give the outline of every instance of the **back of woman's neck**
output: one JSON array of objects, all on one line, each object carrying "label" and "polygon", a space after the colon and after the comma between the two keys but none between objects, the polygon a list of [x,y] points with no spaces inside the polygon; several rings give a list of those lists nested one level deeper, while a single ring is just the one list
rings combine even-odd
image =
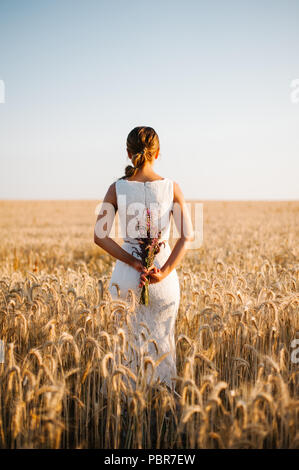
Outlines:
[{"label": "back of woman's neck", "polygon": [[141,170],[139,171],[132,177],[126,179],[131,180],[140,181],[142,182],[147,181],[151,181],[159,179],[163,179],[161,176],[156,173],[152,171],[144,171]]}]

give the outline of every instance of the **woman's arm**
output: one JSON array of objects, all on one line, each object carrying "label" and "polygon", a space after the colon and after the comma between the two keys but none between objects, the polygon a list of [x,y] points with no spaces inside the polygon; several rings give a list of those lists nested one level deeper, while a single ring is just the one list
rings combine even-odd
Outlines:
[{"label": "woman's arm", "polygon": [[173,248],[173,249],[169,257],[165,263],[161,268],[162,275],[166,276],[179,264],[183,257],[188,247],[190,241],[194,241],[194,234],[189,212],[185,202],[184,196],[182,191],[178,183],[174,182],[174,196],[173,203],[174,201],[173,215],[175,224],[177,229],[179,233],[179,237]]},{"label": "woman's arm", "polygon": [[186,205],[182,191],[178,183],[174,182],[174,196],[173,203],[174,201],[173,213],[174,221],[179,234],[179,238],[175,244],[171,253],[164,265],[159,269],[152,265],[148,270],[148,274],[142,274],[141,279],[140,286],[144,285],[146,278],[150,279],[150,283],[156,283],[162,281],[181,261],[188,247],[189,242],[194,240],[194,233],[192,223],[188,209]]},{"label": "woman's arm", "polygon": [[143,266],[142,262],[126,251],[117,243],[111,238],[109,236],[117,210],[117,198],[115,184],[114,182],[109,188],[105,196],[95,224],[94,235],[94,241],[96,244],[115,258],[126,263],[135,269],[140,272],[146,271]]}]

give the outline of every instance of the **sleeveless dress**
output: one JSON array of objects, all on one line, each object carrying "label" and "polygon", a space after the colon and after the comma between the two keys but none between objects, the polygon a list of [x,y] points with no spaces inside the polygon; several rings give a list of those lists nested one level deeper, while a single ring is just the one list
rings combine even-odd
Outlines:
[{"label": "sleeveless dress", "polygon": [[[136,309],[130,320],[130,340],[132,347],[128,363],[134,373],[138,375],[138,368],[144,366],[144,358],[149,357],[151,362],[156,364],[146,376],[148,381],[157,379],[174,390],[174,383],[171,379],[177,375],[176,366],[175,323],[180,301],[180,288],[178,276],[175,269],[159,283],[149,284],[149,301],[147,306],[139,303],[141,291],[140,283],[140,273],[124,262],[117,260],[109,284],[109,291],[113,299],[126,299],[128,295],[128,290],[132,289],[136,297]],[[151,226],[158,227],[161,231],[161,238],[165,243],[155,257],[154,265],[161,269],[172,251],[168,242],[170,231],[170,224],[173,207],[173,181],[168,178],[162,179],[148,182],[131,181],[122,179],[116,181],[116,190],[120,227],[123,240],[122,248],[140,260],[142,258],[135,252],[139,245],[135,235],[136,220],[144,220],[140,215],[144,209],[149,209],[152,217]],[[140,234],[139,230],[136,234]]]}]

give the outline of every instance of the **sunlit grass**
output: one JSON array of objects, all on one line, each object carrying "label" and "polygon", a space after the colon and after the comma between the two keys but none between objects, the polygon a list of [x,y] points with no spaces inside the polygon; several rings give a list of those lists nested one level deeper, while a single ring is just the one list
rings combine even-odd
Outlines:
[{"label": "sunlit grass", "polygon": [[292,340],[299,336],[298,251],[299,203],[293,202],[210,202],[204,203],[204,244],[199,250],[188,252],[178,271],[181,284],[181,302],[176,324],[177,360],[176,395],[157,382],[147,386],[146,375],[154,365],[150,358],[144,357],[137,376],[126,366],[127,350],[127,329],[134,311],[136,298],[129,294],[127,302],[112,300],[106,290],[113,266],[113,260],[93,244],[94,212],[97,202],[83,201],[51,202],[7,202],[0,202],[0,334],[5,346],[5,363],[0,365],[0,447],[107,448],[299,448],[299,408],[298,389],[299,365],[292,361]]}]

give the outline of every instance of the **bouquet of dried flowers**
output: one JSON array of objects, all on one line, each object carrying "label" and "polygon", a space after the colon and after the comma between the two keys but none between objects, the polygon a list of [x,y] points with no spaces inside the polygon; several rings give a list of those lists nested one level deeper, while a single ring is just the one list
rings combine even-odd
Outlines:
[{"label": "bouquet of dried flowers", "polygon": [[[163,244],[165,247],[165,241],[161,241],[161,230],[156,233],[152,237],[153,231],[153,227],[151,227],[151,213],[149,207],[146,210],[146,223],[144,236],[137,238],[139,246],[133,248],[132,253],[135,253],[140,256],[144,267],[148,268],[152,266],[156,255],[160,250],[160,248]],[[149,281],[147,278],[142,288],[139,303],[147,306],[149,301]],[[140,223],[138,220],[137,227],[140,231]]]}]

